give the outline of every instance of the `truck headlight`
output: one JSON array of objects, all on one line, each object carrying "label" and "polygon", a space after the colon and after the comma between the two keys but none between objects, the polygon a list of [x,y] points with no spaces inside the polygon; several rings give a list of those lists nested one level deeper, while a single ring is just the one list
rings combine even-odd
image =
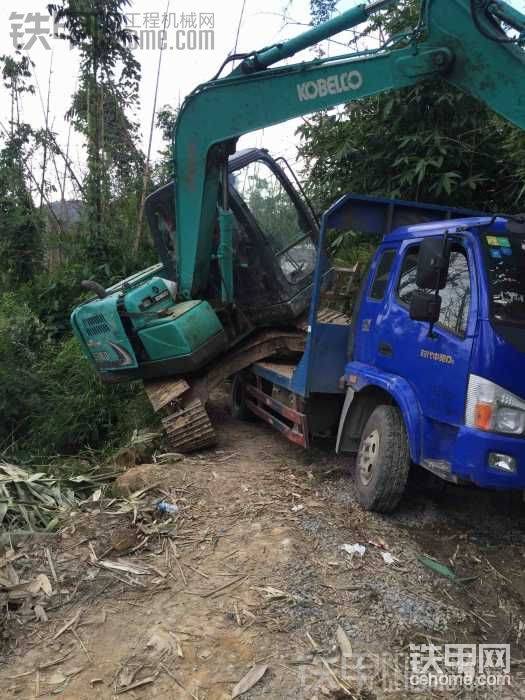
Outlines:
[{"label": "truck headlight", "polygon": [[518,435],[525,434],[525,401],[492,382],[476,375],[470,375],[467,400],[466,417],[466,425],[486,431]]}]

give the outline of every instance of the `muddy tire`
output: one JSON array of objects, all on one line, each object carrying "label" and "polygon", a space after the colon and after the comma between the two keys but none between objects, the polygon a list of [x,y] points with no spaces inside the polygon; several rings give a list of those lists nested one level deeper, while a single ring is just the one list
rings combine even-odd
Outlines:
[{"label": "muddy tire", "polygon": [[362,434],[356,461],[355,480],[358,499],[362,506],[367,510],[385,513],[392,512],[397,506],[404,492],[410,469],[410,457],[407,437],[403,419],[399,409],[393,406],[383,405],[375,409],[368,420]]},{"label": "muddy tire", "polygon": [[243,372],[238,374],[234,375],[231,386],[231,390],[230,403],[232,416],[237,419],[243,421],[254,421],[254,414],[251,412],[246,403],[246,376]]}]

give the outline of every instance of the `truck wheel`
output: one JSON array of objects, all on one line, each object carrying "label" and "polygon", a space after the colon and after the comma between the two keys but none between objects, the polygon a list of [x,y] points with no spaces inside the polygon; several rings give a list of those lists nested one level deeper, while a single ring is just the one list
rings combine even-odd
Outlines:
[{"label": "truck wheel", "polygon": [[367,510],[388,513],[396,508],[404,492],[410,468],[410,457],[407,437],[403,419],[399,409],[393,406],[381,405],[374,410],[367,422],[363,431],[356,462],[355,477],[358,499],[362,506]]},{"label": "truck wheel", "polygon": [[234,418],[244,421],[249,421],[254,420],[254,414],[251,412],[246,403],[246,392],[245,388],[246,382],[246,375],[239,373],[233,376],[231,388],[231,413]]}]

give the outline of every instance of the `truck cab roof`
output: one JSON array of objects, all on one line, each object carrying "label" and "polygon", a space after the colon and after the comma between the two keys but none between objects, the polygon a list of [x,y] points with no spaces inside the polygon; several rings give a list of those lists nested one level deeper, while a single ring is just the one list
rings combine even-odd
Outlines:
[{"label": "truck cab roof", "polygon": [[478,216],[474,217],[466,217],[454,219],[447,219],[406,226],[401,226],[395,229],[390,233],[386,234],[382,243],[396,242],[408,239],[417,239],[439,235],[446,231],[449,233],[455,233],[462,230],[483,227],[495,228],[496,230],[507,221],[505,219],[486,216]]},{"label": "truck cab roof", "polygon": [[494,218],[483,212],[458,207],[454,207],[349,193],[337,200],[323,215],[324,224],[328,228],[354,231],[358,233],[383,236],[385,242],[391,242],[437,234],[446,229],[488,225]]}]

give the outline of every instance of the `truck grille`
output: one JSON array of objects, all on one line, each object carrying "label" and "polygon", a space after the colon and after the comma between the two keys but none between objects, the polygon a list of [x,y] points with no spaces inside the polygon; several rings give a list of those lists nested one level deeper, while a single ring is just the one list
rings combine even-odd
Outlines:
[{"label": "truck grille", "polygon": [[97,314],[83,319],[83,323],[86,333],[91,337],[104,334],[110,333],[111,329],[105,318],[102,314]]}]

